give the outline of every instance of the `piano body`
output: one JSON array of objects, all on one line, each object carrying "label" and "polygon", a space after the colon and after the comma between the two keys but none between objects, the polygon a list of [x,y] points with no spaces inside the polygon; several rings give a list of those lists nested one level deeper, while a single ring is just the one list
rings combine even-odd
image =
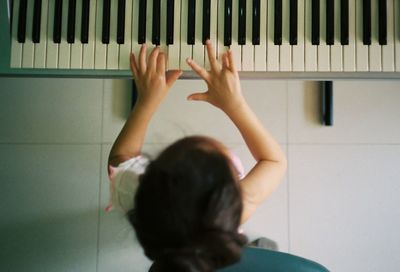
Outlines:
[{"label": "piano body", "polygon": [[78,77],[131,78],[128,59],[130,52],[138,52],[141,43],[160,46],[167,55],[169,69],[182,69],[186,78],[195,77],[185,62],[186,57],[191,57],[204,67],[208,67],[203,41],[208,38],[213,42],[217,56],[229,48],[233,51],[241,76],[251,78],[294,78],[328,80],[339,78],[400,78],[400,1],[396,0],[9,0],[0,2],[0,34],[2,38],[0,45],[0,76]]}]

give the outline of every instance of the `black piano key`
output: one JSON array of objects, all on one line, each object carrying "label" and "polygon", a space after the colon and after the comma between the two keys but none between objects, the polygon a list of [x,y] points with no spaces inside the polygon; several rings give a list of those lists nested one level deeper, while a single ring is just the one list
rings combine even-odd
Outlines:
[{"label": "black piano key", "polygon": [[312,45],[319,45],[320,43],[320,0],[312,0],[312,41]]},{"label": "black piano key", "polygon": [[110,14],[111,4],[111,0],[104,0],[103,5],[103,9],[102,28],[102,43],[105,44],[109,44],[110,38]]},{"label": "black piano key", "polygon": [[379,44],[382,45],[387,45],[387,1],[385,0],[379,0]]},{"label": "black piano key", "polygon": [[168,0],[167,5],[167,45],[173,44],[174,42],[174,14],[175,4],[174,0]]},{"label": "black piano key", "polygon": [[203,21],[202,30],[203,30],[202,37],[202,41],[204,45],[206,41],[206,40],[210,39],[210,24],[211,4],[211,0],[203,0]]},{"label": "black piano key", "polygon": [[122,44],[124,43],[125,35],[125,13],[126,1],[124,0],[118,0],[117,22],[117,42],[118,44]]},{"label": "black piano key", "polygon": [[33,21],[32,26],[32,41],[35,43],[39,43],[40,41],[40,36],[41,20],[41,16],[42,0],[35,0],[34,5]]},{"label": "black piano key", "polygon": [[224,46],[230,46],[232,42],[232,0],[225,0],[224,13]]},{"label": "black piano key", "polygon": [[27,7],[27,0],[21,0],[20,3],[19,7],[18,20],[18,29],[17,38],[19,43],[25,43],[26,35],[26,25]]},{"label": "black piano key", "polygon": [[335,19],[334,10],[335,10],[334,5],[334,0],[327,0],[326,5],[326,44],[329,45],[334,45],[334,17]]},{"label": "black piano key", "polygon": [[76,17],[75,19],[76,13],[76,0],[69,0],[68,11],[67,33],[67,42],[70,43],[74,43],[75,41],[75,23]]},{"label": "black piano key", "polygon": [[275,15],[274,22],[274,44],[277,45],[282,45],[282,0],[275,0],[275,4],[274,11]]},{"label": "black piano key", "polygon": [[147,7],[147,0],[139,0],[139,9],[138,28],[138,43],[141,44],[145,43],[146,41],[146,27]]},{"label": "black piano key", "polygon": [[290,0],[290,28],[289,41],[290,45],[297,45],[298,41],[298,0]]},{"label": "black piano key", "polygon": [[252,19],[252,44],[255,45],[259,45],[260,43],[260,0],[253,0],[253,7],[252,14],[253,18]]},{"label": "black piano key", "polygon": [[187,31],[188,29],[187,38],[187,44],[192,45],[196,44],[195,43],[195,34],[196,8],[196,1],[194,0],[188,0],[188,14]]},{"label": "black piano key", "polygon": [[62,17],[62,9],[63,1],[61,0],[55,0],[54,20],[53,29],[53,42],[56,43],[60,43],[61,41],[61,35]]},{"label": "black piano key", "polygon": [[153,9],[152,28],[152,44],[156,45],[160,45],[160,23],[161,9],[160,11],[161,5],[160,0],[153,0]]},{"label": "black piano key", "polygon": [[341,0],[341,45],[349,45],[349,0]]},{"label": "black piano key", "polygon": [[363,0],[363,44],[366,45],[371,45],[371,0]]},{"label": "black piano key", "polygon": [[81,33],[81,43],[88,43],[89,26],[90,8],[90,0],[83,0],[82,3],[82,14]]},{"label": "black piano key", "polygon": [[246,0],[239,0],[238,20],[238,44],[241,45],[245,45],[246,43]]}]

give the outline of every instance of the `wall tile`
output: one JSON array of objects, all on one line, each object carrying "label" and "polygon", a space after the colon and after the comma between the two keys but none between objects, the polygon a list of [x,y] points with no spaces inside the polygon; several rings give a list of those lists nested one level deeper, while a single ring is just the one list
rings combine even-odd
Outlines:
[{"label": "wall tile", "polygon": [[[222,140],[226,143],[241,143],[242,139],[239,133],[227,117],[219,110],[203,102],[186,101],[186,97],[193,92],[204,91],[206,87],[203,81],[197,80],[178,80],[163,103],[155,114],[149,126],[146,138],[146,143],[169,143],[177,139],[188,135],[199,134],[211,136]],[[280,142],[286,142],[286,122],[287,114],[286,91],[286,82],[282,81],[256,81],[242,80],[242,86],[243,92],[248,102],[262,121],[271,131]],[[118,82],[114,81],[105,83],[104,128],[103,136],[104,134],[103,142],[112,142],[122,127],[129,113],[130,101],[130,81],[122,81]]]},{"label": "wall tile", "polygon": [[290,249],[292,253],[312,259],[325,265],[332,271],[397,271],[400,266],[400,239],[398,233],[400,226],[399,198],[400,190],[399,180],[400,170],[397,163],[400,158],[400,146],[396,145],[359,146],[327,145],[318,146],[312,145],[297,145],[289,147],[290,221]]},{"label": "wall tile", "polygon": [[91,143],[100,141],[101,125],[101,114],[103,81],[96,79],[49,79],[27,78],[0,78],[1,91],[0,92],[0,122],[2,126],[0,130],[0,143]]},{"label": "wall tile", "polygon": [[289,142],[294,143],[400,143],[400,128],[399,123],[400,113],[398,109],[398,102],[400,99],[400,81],[386,80],[365,81],[339,80],[334,82],[334,127],[321,126],[320,121],[320,100],[319,86],[317,82],[303,81],[290,81],[288,86],[289,92],[289,132]]},{"label": "wall tile", "polygon": [[2,203],[0,210],[2,214],[0,228],[1,241],[0,246],[0,271],[96,271],[99,183],[100,147],[92,145],[0,145],[0,165],[1,195]]}]

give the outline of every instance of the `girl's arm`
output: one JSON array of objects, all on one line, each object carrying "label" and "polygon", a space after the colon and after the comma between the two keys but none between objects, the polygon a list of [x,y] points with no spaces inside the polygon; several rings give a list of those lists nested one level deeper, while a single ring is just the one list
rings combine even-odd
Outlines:
[{"label": "girl's arm", "polygon": [[137,63],[133,54],[130,57],[131,70],[134,77],[137,89],[138,95],[137,101],[124,126],[113,145],[109,155],[108,164],[115,167],[124,161],[140,154],[148,124],[159,105],[166,96],[169,90],[183,72],[175,70],[166,73],[166,62],[165,55],[159,52],[159,47],[155,47],[146,61],[146,44],[142,45]]},{"label": "girl's arm", "polygon": [[257,162],[248,174],[240,183],[243,195],[243,203],[244,207],[241,219],[242,224],[254,213],[256,209],[276,188],[280,182],[286,170],[287,162],[284,154],[279,145],[261,123],[249,106],[242,95],[238,72],[235,66],[231,50],[222,55],[222,65],[216,61],[210,41],[207,45],[208,54],[212,70],[208,71],[197,65],[194,61],[189,59],[188,63],[195,72],[207,82],[208,89],[205,93],[196,93],[189,96],[187,100],[193,100],[206,101],[223,110],[236,126],[240,132],[254,158]]}]

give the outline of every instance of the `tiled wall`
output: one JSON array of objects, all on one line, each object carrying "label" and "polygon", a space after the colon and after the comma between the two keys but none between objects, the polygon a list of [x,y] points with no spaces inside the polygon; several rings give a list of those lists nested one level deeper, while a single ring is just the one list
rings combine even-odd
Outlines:
[{"label": "tiled wall", "polygon": [[[277,242],[279,250],[293,253],[322,263],[333,271],[397,271],[400,267],[400,236],[396,230],[400,228],[400,125],[400,81],[336,81],[334,87],[334,127],[324,127],[319,124],[318,86],[315,82],[288,81],[242,80],[243,91],[248,101],[264,124],[281,144],[289,160],[288,172],[279,188],[244,226],[250,239],[264,236]],[[122,126],[130,110],[130,82],[125,80],[51,79],[0,79],[0,212],[0,271],[145,271],[150,263],[143,255],[131,228],[121,214],[102,211],[108,202],[108,183],[106,169],[106,161],[111,145]],[[193,91],[204,90],[204,84],[197,80],[178,81],[150,124],[144,151],[154,155],[174,139],[193,134],[204,134],[218,138],[236,151],[249,171],[253,161],[238,132],[222,112],[202,102],[189,102],[184,99]]]}]

